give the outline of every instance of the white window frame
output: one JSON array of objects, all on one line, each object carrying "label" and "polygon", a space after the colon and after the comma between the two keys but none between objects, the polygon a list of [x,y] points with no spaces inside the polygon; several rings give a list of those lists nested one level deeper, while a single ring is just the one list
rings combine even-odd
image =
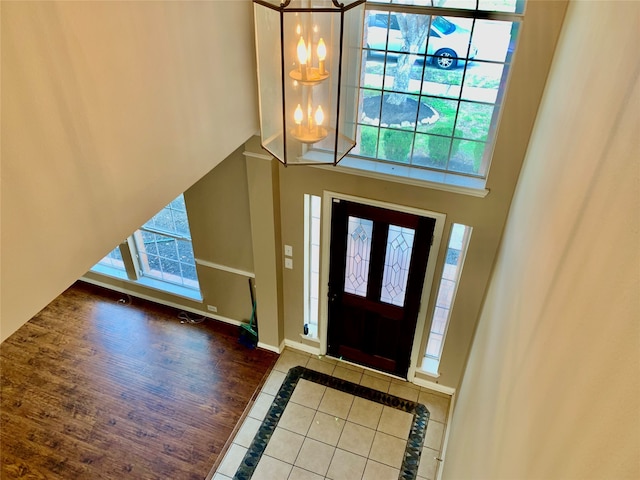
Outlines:
[{"label": "white window frame", "polygon": [[[197,287],[188,286],[144,274],[142,266],[142,256],[138,250],[135,237],[141,238],[143,231],[163,236],[177,240],[190,242],[192,237],[145,226],[143,225],[116,248],[120,250],[124,265],[124,270],[105,264],[102,260],[92,267],[91,272],[112,277],[144,286],[157,291],[165,292],[192,300],[201,301],[202,297],[199,282]],[[197,275],[197,262],[194,254],[194,266]]]},{"label": "white window frame", "polygon": [[[483,162],[487,163],[485,175],[470,175],[453,171],[439,170],[400,163],[396,163],[352,153],[348,155],[338,164],[338,168],[348,173],[370,177],[402,182],[442,190],[482,197],[486,196],[489,192],[485,187],[491,165],[500,118],[504,110],[503,100],[508,88],[508,81],[511,75],[512,68],[508,68],[503,86],[497,92],[498,97],[494,105],[496,117],[492,123],[490,131],[490,138],[487,139]],[[383,11],[432,15],[433,16],[460,17],[485,20],[499,20],[515,22],[521,24],[524,18],[524,13],[517,13],[456,8],[438,7],[382,2],[369,0],[366,5],[367,14],[371,11]],[[511,58],[510,65],[515,59],[515,50]],[[449,98],[435,96],[442,99],[453,100]],[[518,0],[520,4],[524,0]]]},{"label": "white window frame", "polygon": [[[310,341],[319,342],[320,304],[320,292],[319,285],[320,267],[319,254],[317,264],[314,266],[313,257],[313,232],[314,228],[313,221],[313,203],[316,199],[320,204],[320,212],[322,212],[322,198],[318,196],[309,194],[304,194],[304,279],[303,283],[304,313],[304,320],[303,325],[309,325],[309,334],[302,334],[302,337]],[[314,293],[317,295],[317,310],[312,312],[313,304],[312,300]],[[322,221],[322,213],[320,213],[318,228],[320,229],[320,225]],[[316,292],[312,291],[314,284],[318,287]],[[320,242],[317,246],[319,252],[322,246]],[[317,236],[320,238],[320,231]],[[313,272],[315,268],[318,272]]]},{"label": "white window frame", "polygon": [[[433,377],[439,377],[439,368],[446,339],[461,277],[463,272],[465,262],[473,231],[473,227],[467,225],[453,223],[450,229],[442,272],[440,276],[436,298],[431,315],[430,330],[425,345],[422,361],[420,367],[420,372]],[[454,234],[454,229],[457,225],[465,229],[462,236],[457,268],[455,272],[455,279],[446,278],[446,256],[452,245]],[[442,292],[444,282],[453,282],[453,289],[451,293],[451,299],[446,309],[446,315],[444,329],[441,334],[433,331],[434,321],[437,309],[442,307],[438,305],[438,300]],[[427,354],[429,343],[432,339],[432,335],[437,335],[441,336],[439,351],[437,356]]]}]

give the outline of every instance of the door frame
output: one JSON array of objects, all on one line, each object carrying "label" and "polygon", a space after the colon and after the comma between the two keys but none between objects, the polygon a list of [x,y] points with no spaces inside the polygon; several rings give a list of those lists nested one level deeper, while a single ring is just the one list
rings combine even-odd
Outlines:
[{"label": "door frame", "polygon": [[327,351],[328,327],[328,287],[332,216],[332,204],[334,199],[349,201],[362,204],[416,215],[431,218],[435,220],[433,239],[429,252],[428,260],[421,296],[421,302],[413,342],[407,379],[411,382],[414,378],[427,321],[430,296],[433,284],[438,253],[440,249],[446,218],[445,214],[372,199],[329,191],[323,191],[322,202],[321,268],[320,273],[320,312],[318,330],[319,328],[320,354],[325,355]]}]

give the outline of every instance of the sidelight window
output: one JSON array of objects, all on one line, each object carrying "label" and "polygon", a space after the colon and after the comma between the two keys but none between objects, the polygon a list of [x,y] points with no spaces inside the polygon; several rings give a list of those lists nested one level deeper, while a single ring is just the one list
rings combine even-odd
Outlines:
[{"label": "sidelight window", "polygon": [[305,242],[304,263],[304,318],[305,332],[306,336],[317,339],[318,335],[319,295],[320,253],[321,198],[318,196],[305,194],[304,198],[305,234],[304,238]]},{"label": "sidelight window", "polygon": [[472,228],[461,224],[453,224],[450,237],[443,271],[438,290],[437,298],[425,354],[422,365],[422,370],[432,373],[437,373],[442,353],[447,330],[464,262],[470,239]]}]

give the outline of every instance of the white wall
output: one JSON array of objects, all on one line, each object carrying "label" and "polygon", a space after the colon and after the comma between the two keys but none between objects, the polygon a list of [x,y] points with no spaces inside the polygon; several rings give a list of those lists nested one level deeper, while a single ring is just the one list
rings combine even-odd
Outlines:
[{"label": "white wall", "polygon": [[2,226],[1,319],[0,340],[4,340],[135,229],[219,163],[258,130],[251,1],[202,2],[1,2]]},{"label": "white wall", "polygon": [[638,57],[640,4],[633,2],[600,2],[578,1],[570,3],[554,62],[516,193],[456,406],[443,474],[443,479],[535,479],[640,478],[640,217],[639,80],[640,62]]}]

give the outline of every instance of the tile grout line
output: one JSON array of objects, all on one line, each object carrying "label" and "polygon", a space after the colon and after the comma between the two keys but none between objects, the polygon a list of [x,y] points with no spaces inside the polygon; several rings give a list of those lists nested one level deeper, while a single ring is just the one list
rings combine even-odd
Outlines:
[{"label": "tile grout line", "polygon": [[[347,381],[341,380],[326,374],[316,372],[302,367],[298,367],[290,370],[284,380],[276,398],[280,398],[284,387],[284,406],[279,406],[274,402],[269,413],[276,414],[278,418],[273,426],[270,426],[266,417],[261,428],[266,428],[265,435],[268,442],[287,404],[299,382],[300,379],[306,376],[305,380],[323,385],[325,389],[318,403],[317,408],[311,409],[317,413],[323,398],[326,393],[328,388],[350,393],[366,400],[370,398],[383,406],[380,418],[378,418],[375,431],[376,433],[381,421],[385,406],[395,405],[393,408],[409,413],[413,412],[413,425],[412,430],[419,429],[420,446],[414,446],[410,445],[411,436],[406,441],[407,445],[405,449],[404,459],[401,463],[400,472],[402,476],[403,469],[416,470],[413,474],[407,472],[407,475],[417,476],[417,463],[412,466],[406,463],[407,454],[417,449],[420,450],[424,441],[424,437],[426,433],[426,424],[428,421],[428,410],[422,405],[412,401],[397,397],[386,392],[376,391],[369,387],[358,385]],[[244,473],[249,473],[249,477],[245,477],[241,472],[239,478],[249,478],[256,466],[265,448],[261,444],[256,443],[258,436],[257,434],[250,448],[256,447],[257,451],[257,459],[251,468],[251,456],[248,450],[243,463],[249,463],[249,471]],[[335,456],[335,451],[339,447],[328,444],[333,450],[332,455],[327,468],[327,473],[332,461]],[[425,424],[422,427],[417,421],[417,415],[424,411],[423,415]],[[374,441],[369,448],[366,460],[374,461],[369,457]],[[388,466],[397,470],[395,467],[389,465],[384,462],[377,462]],[[308,438],[310,428],[306,430],[305,439]],[[353,402],[347,415],[348,417],[353,407]],[[285,385],[288,379],[291,384]],[[236,477],[241,470],[239,467]],[[417,455],[419,458],[420,452]]]},{"label": "tile grout line", "polygon": [[[334,376],[334,374],[351,377],[357,375],[358,375],[355,385],[362,385],[362,381],[367,382],[367,378],[369,380],[376,379],[381,380],[380,378],[374,375],[367,374],[367,370],[358,371],[354,369],[348,368],[340,363],[326,362],[327,364],[332,366],[332,368],[324,368],[315,362],[313,362],[320,372],[319,373],[329,377],[333,377],[335,381],[342,380],[352,384],[355,377],[350,381],[343,378]],[[440,393],[425,387],[410,388],[411,386],[404,385],[403,383],[391,379],[387,382],[387,386],[385,394],[392,396],[397,396],[390,392],[398,387],[409,388],[416,391],[419,399],[413,399],[416,393],[410,393],[404,392],[411,398],[407,398],[402,394],[402,390],[398,391],[400,400],[411,402],[419,402],[423,393],[427,394],[435,400],[441,398],[450,401],[449,396],[438,394]],[[311,355],[303,354],[299,352],[293,352],[292,358],[286,357],[287,361],[280,364],[277,370],[275,364],[272,371],[278,372],[278,374],[286,378],[286,373],[281,370],[287,366],[293,366],[298,365],[306,367],[315,356]],[[344,428],[348,422],[348,418],[354,407],[354,401],[353,399],[346,414],[347,418],[343,419],[345,423],[339,437],[338,437],[336,445],[317,440],[320,443],[330,446],[334,448],[331,459],[330,458],[328,469],[331,465],[331,463],[335,457],[338,446],[339,443],[344,434]],[[440,439],[439,445],[440,446],[434,449],[431,445],[427,446],[424,442],[421,449],[427,449],[440,457],[442,449],[442,439]],[[373,440],[367,452],[367,457],[364,457],[360,454],[358,454],[345,449],[345,452],[355,455],[365,460],[365,470],[366,472],[366,462],[373,461],[369,456],[373,447]],[[374,440],[383,418],[384,410],[377,420],[375,428],[367,427],[356,422],[353,423],[362,427],[372,429],[374,432]],[[427,420],[430,422],[435,422],[445,429],[448,424],[447,412],[445,410],[444,414],[443,421],[432,419]],[[312,409],[316,416],[320,411],[320,406],[327,393],[326,389],[322,395],[316,408]],[[259,391],[272,399],[273,399],[275,395],[267,394],[264,390],[265,385],[263,385],[263,389]],[[303,437],[303,441],[308,438],[308,435],[312,427],[310,426]],[[434,407],[439,413],[441,408],[436,400]],[[441,465],[436,464],[436,477],[437,479],[437,473],[440,469]],[[352,372],[352,374],[347,375],[341,370],[346,370]],[[295,459],[292,467],[298,468],[309,471],[299,466],[295,466]],[[423,442],[426,440],[426,429],[425,427]],[[386,463],[374,462],[382,465],[389,466]],[[389,433],[389,435],[395,438],[401,438]],[[253,420],[262,421],[254,416]],[[318,357],[319,362],[323,362],[322,358]],[[431,477],[419,477],[415,477],[422,479]],[[342,369],[336,373],[339,366]],[[331,373],[327,373],[329,369],[331,369]],[[427,397],[426,401],[431,403]],[[235,444],[234,440],[234,444],[240,447],[240,444]],[[363,478],[365,472],[363,471],[362,476]],[[376,387],[368,387],[371,389]],[[366,384],[362,387],[367,387]],[[322,412],[325,413],[329,415],[327,412]]]}]

